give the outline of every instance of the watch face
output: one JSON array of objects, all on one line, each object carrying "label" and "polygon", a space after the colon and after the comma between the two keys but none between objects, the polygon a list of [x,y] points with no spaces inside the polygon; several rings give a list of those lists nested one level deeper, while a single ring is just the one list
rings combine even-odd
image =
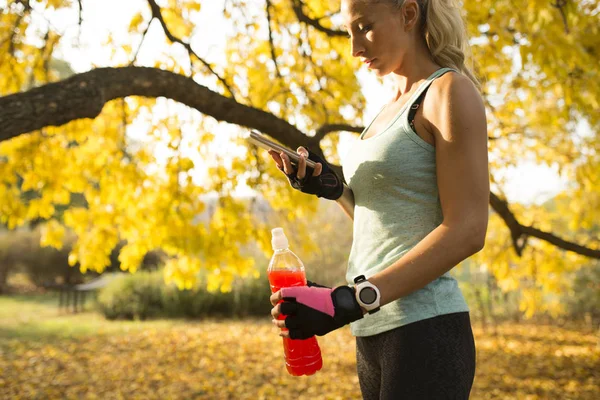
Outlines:
[{"label": "watch face", "polygon": [[371,304],[375,302],[377,298],[377,294],[375,290],[373,288],[369,287],[365,287],[360,291],[359,296],[361,301],[366,304]]}]

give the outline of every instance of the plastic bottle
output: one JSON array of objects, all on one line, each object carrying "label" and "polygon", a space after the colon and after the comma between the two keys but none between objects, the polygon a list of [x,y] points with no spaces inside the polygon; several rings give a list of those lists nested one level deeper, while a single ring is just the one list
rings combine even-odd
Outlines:
[{"label": "plastic bottle", "polygon": [[[300,259],[290,250],[287,238],[282,228],[274,228],[272,231],[272,246],[274,253],[268,268],[268,277],[273,294],[283,287],[298,286],[306,286],[307,283],[304,266]],[[320,349],[315,336],[305,340],[294,340],[283,337],[284,356],[287,369],[292,376],[311,375],[322,368],[322,359]],[[286,316],[280,316],[279,319],[283,320]]]}]

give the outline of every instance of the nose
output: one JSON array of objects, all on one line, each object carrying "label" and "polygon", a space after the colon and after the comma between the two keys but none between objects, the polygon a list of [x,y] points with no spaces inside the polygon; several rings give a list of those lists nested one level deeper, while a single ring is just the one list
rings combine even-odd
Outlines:
[{"label": "nose", "polygon": [[353,57],[360,57],[364,52],[364,46],[361,42],[359,38],[355,36],[351,40],[351,52]]}]

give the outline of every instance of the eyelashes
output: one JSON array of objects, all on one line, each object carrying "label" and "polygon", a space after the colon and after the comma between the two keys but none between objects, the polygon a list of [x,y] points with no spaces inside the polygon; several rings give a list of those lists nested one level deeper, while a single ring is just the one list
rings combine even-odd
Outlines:
[{"label": "eyelashes", "polygon": [[370,31],[371,31],[372,27],[372,25],[365,25],[365,26],[359,29],[362,33],[366,33]]},{"label": "eyelashes", "polygon": [[[362,27],[359,27],[359,32],[365,34],[371,31],[372,29],[372,25],[366,25]],[[351,38],[351,34],[348,32],[347,31],[345,37],[349,39]]]}]

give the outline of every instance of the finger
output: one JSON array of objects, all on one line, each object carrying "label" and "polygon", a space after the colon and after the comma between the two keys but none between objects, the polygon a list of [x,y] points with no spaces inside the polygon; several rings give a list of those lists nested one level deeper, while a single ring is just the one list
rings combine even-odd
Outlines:
[{"label": "finger", "polygon": [[298,170],[297,175],[298,179],[303,179],[306,175],[306,159],[304,154],[303,153],[299,153]]},{"label": "finger", "polygon": [[269,154],[271,157],[275,162],[277,166],[280,170],[283,170],[283,162],[280,156],[277,152],[273,150],[268,150]]},{"label": "finger", "polygon": [[315,166],[313,173],[313,177],[314,175],[315,177],[320,175],[322,171],[322,164],[320,163],[316,163]]},{"label": "finger", "polygon": [[285,320],[283,320],[273,319],[272,322],[273,325],[281,329],[284,329],[286,326]]},{"label": "finger", "polygon": [[280,314],[288,316],[294,315],[297,313],[298,307],[298,303],[285,301],[279,305],[279,310],[278,310]]},{"label": "finger", "polygon": [[291,329],[285,333],[289,334],[285,337],[288,337],[293,340],[298,339],[303,340],[313,336],[308,336],[308,334],[304,332],[300,329]]},{"label": "finger", "polygon": [[292,174],[294,170],[292,166],[288,156],[284,153],[282,152],[280,153],[279,153],[281,160],[282,158],[284,171],[287,175]]},{"label": "finger", "polygon": [[275,319],[277,319],[280,317],[281,313],[280,305],[276,305],[276,306],[272,308],[271,312],[271,316]]},{"label": "finger", "polygon": [[281,331],[279,334],[279,336],[286,338],[290,338],[289,331]]},{"label": "finger", "polygon": [[291,317],[284,318],[286,319],[282,321],[285,328],[290,329],[295,329],[300,328],[300,323],[297,317],[289,316]]},{"label": "finger", "polygon": [[[304,161],[305,161],[310,158],[308,157],[310,156],[309,151],[305,148],[301,146],[297,148],[297,153],[300,155],[304,155]],[[317,163],[315,167],[313,168],[313,172],[311,176],[319,176],[322,170],[322,166],[321,164]],[[306,174],[306,172],[302,175],[302,177],[298,174],[298,178],[302,179]],[[321,166],[321,168],[317,170],[317,166]],[[305,170],[306,171],[306,168],[310,168],[306,165]]]},{"label": "finger", "polygon": [[283,298],[282,295],[281,290],[279,290],[271,295],[270,297],[270,301],[273,306],[277,305]]},{"label": "finger", "polygon": [[309,153],[307,149],[301,146],[296,149],[297,153],[300,154],[304,155],[305,158],[307,158],[309,157]]}]

